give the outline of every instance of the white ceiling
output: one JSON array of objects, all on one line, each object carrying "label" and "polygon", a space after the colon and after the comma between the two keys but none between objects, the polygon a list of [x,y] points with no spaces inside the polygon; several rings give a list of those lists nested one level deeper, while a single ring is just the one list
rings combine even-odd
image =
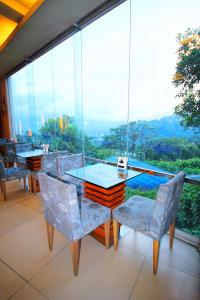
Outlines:
[{"label": "white ceiling", "polygon": [[25,25],[20,30],[0,54],[0,76],[5,74],[29,57],[48,43],[54,39],[60,34],[66,30],[104,3],[109,1],[101,0],[46,0],[42,6],[36,11]]}]

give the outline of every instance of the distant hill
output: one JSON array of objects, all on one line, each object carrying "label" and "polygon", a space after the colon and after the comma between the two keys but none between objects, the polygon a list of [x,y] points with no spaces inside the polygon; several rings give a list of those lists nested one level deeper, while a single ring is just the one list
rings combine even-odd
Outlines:
[{"label": "distant hill", "polygon": [[[137,121],[144,124],[151,128],[153,128],[155,133],[158,137],[169,137],[186,138],[190,138],[196,136],[197,138],[197,135],[195,135],[193,130],[187,130],[183,128],[180,124],[180,122],[179,118],[174,115],[170,115],[172,116],[165,116],[159,119],[152,120],[146,121],[148,120],[143,120]],[[125,125],[125,122],[103,121],[96,120],[96,121],[92,120],[88,120],[84,125],[84,130],[86,135],[88,135],[92,137],[103,137],[104,135],[109,133],[109,129],[118,127],[121,125]]]},{"label": "distant hill", "polygon": [[124,124],[123,122],[113,121],[106,121],[92,120],[88,120],[84,122],[84,131],[86,135],[94,137],[101,137],[108,133],[111,128],[115,128],[120,126],[120,125]]},{"label": "distant hill", "polygon": [[193,130],[189,130],[183,129],[185,128],[180,125],[180,121],[179,118],[174,115],[171,116],[166,116],[159,119],[148,121],[142,121],[145,123],[149,126],[155,128],[156,132],[159,137],[170,137],[185,138],[189,138],[195,135]]}]

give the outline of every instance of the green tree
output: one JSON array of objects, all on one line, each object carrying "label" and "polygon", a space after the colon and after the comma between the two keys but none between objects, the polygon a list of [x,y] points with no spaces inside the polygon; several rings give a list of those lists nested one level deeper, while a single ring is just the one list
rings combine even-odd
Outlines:
[{"label": "green tree", "polygon": [[42,142],[44,142],[49,143],[51,148],[54,149],[63,150],[67,150],[72,153],[76,153],[77,151],[76,130],[74,119],[75,118],[70,118],[66,116],[63,116],[62,119],[62,125],[60,121],[61,118],[51,119],[50,117],[47,122],[46,121],[44,126],[40,128],[40,133],[42,137]]},{"label": "green tree", "polygon": [[[41,143],[49,143],[51,148],[52,149],[63,150],[67,150],[71,153],[76,153],[82,151],[81,139],[80,138],[82,135],[80,131],[76,129],[74,117],[64,116],[54,119],[49,119],[45,124],[40,130],[41,137],[40,138]],[[94,144],[91,138],[84,134],[83,136],[84,142],[84,150],[86,155],[92,157],[103,159],[107,157],[112,155],[113,153],[111,149],[104,149]]]},{"label": "green tree", "polygon": [[128,152],[129,150],[128,156],[133,157],[134,157],[137,152],[137,157],[140,159],[144,159],[143,154],[143,147],[147,141],[148,141],[153,137],[155,136],[155,130],[145,122],[141,121],[136,121],[138,122],[130,122],[128,127],[127,129],[127,125],[121,125],[118,127],[110,129],[110,132],[104,138],[102,145],[102,147],[107,147],[111,148],[114,152],[118,154],[125,153],[127,150],[127,138],[128,140]]},{"label": "green tree", "polygon": [[126,151],[127,139],[127,125],[121,125],[115,128],[111,128],[109,134],[106,135],[102,143],[102,147],[107,148],[109,148],[115,151],[115,153],[121,154]]},{"label": "green tree", "polygon": [[200,154],[200,150],[197,144],[190,142],[186,139],[182,138],[156,138],[148,140],[143,146],[143,151],[145,154],[145,158],[148,160],[158,160],[173,161],[179,159],[187,159],[195,157],[198,157]]},{"label": "green tree", "polygon": [[178,59],[176,67],[176,72],[173,78],[173,82],[175,86],[181,88],[177,96],[182,98],[182,103],[175,107],[175,113],[182,118],[181,123],[184,127],[193,127],[198,133],[200,129],[200,91],[199,87],[200,77],[200,28],[196,29],[189,29],[183,34],[178,33],[177,39],[180,45],[177,52],[178,56]]}]

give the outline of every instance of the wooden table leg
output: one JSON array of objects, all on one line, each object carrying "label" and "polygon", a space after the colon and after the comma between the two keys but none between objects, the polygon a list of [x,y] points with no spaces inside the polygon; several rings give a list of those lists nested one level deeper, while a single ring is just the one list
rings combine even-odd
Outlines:
[{"label": "wooden table leg", "polygon": [[[37,156],[33,157],[27,158],[27,166],[29,170],[33,171],[37,171],[41,170],[41,156]],[[33,189],[34,185],[34,184],[32,176],[31,177],[31,182],[29,182],[30,191],[33,192],[34,192],[34,188]],[[39,192],[40,191],[39,187],[39,183],[36,179],[35,187],[36,185],[36,190],[35,192]]]},{"label": "wooden table leg", "polygon": [[[84,185],[84,196],[98,203],[110,208],[111,210],[118,206],[123,202],[125,193],[125,184],[121,183],[111,188],[107,189],[98,186],[90,183],[85,182]],[[105,236],[105,228],[103,223],[102,225],[92,232],[91,235],[93,237],[103,244],[104,245],[106,245]],[[112,246],[114,242],[113,235],[113,222],[111,222],[110,227],[110,247]]]}]

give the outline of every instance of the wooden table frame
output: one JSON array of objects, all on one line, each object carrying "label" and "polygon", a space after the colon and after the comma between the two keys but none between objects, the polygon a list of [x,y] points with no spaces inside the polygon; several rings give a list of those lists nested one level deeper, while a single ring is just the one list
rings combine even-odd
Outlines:
[{"label": "wooden table frame", "polygon": [[[28,157],[26,159],[27,167],[30,171],[34,172],[35,171],[40,171],[41,169],[41,155],[36,155],[38,156],[34,156]],[[39,181],[33,182],[34,180],[32,176],[29,182],[29,188],[30,192],[39,192],[40,190],[39,185]],[[35,190],[34,188],[35,185]]]},{"label": "wooden table frame", "polygon": [[[120,183],[110,188],[103,188],[91,183],[85,182],[84,185],[84,196],[98,203],[110,208],[111,210],[118,206],[124,201],[125,191],[125,187],[126,187],[125,183]],[[100,242],[104,245],[105,245],[105,232],[104,223],[91,233],[91,236],[98,240]],[[111,220],[110,233],[110,240],[109,242],[111,247],[113,244],[113,224]]]}]

